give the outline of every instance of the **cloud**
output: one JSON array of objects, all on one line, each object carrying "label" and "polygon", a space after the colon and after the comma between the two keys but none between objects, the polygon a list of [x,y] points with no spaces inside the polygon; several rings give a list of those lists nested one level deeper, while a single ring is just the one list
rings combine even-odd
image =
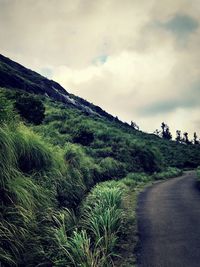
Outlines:
[{"label": "cloud", "polygon": [[181,108],[185,109],[185,110],[198,107],[200,106],[200,81],[198,81],[183,90],[184,88],[179,92],[180,94],[176,96],[169,100],[159,100],[161,101],[156,100],[156,101],[147,105],[139,110],[138,109],[139,114],[145,115],[146,116],[150,116],[154,115],[158,113],[163,114],[171,113]]},{"label": "cloud", "polygon": [[198,28],[198,24],[197,20],[196,20],[189,16],[178,14],[177,15],[173,17],[173,18],[163,25],[165,27],[179,36],[186,35],[194,31]]},{"label": "cloud", "polygon": [[49,78],[50,80],[52,78],[53,74],[52,69],[47,67],[44,67],[39,70],[40,74],[44,76]]},{"label": "cloud", "polygon": [[199,123],[192,123],[197,120],[200,113],[199,97],[200,57],[199,49],[200,41],[199,13],[200,9],[199,0],[167,0],[161,1],[147,0],[101,0],[94,1],[86,0],[42,0],[14,0],[10,1],[0,0],[0,46],[1,52],[26,66],[35,70],[46,76],[59,82],[70,92],[85,98],[125,121],[136,121],[144,131],[153,132],[164,120],[173,129],[181,127],[189,131],[200,130]]},{"label": "cloud", "polygon": [[160,26],[173,33],[176,37],[178,39],[184,40],[199,27],[199,25],[198,21],[190,16],[181,14],[177,14],[171,18],[166,22],[158,24],[160,25]]}]

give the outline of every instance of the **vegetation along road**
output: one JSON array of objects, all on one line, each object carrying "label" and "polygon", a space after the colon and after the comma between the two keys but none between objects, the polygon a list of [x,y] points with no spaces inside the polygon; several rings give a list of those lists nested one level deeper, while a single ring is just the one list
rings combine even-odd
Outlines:
[{"label": "vegetation along road", "polygon": [[200,267],[200,193],[196,186],[196,173],[191,171],[185,173],[183,176],[159,183],[148,188],[147,190],[140,194],[138,202],[138,227],[140,239],[140,245],[138,249],[138,266],[143,267]]}]

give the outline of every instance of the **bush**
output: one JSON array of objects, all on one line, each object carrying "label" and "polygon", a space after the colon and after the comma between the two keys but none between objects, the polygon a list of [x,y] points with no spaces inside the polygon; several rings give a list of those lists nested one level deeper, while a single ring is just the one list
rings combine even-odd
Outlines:
[{"label": "bush", "polygon": [[145,183],[146,183],[151,180],[151,176],[148,175],[144,173],[130,173],[123,179],[123,183],[125,181],[126,184],[128,180],[129,181],[131,181],[135,184],[134,185]]},{"label": "bush", "polygon": [[26,95],[20,95],[16,100],[16,101],[14,105],[16,109],[22,118],[24,118],[27,122],[32,123],[37,125],[41,124],[45,117],[45,108],[41,100],[38,98],[34,96]]},{"label": "bush", "polygon": [[80,144],[84,146],[89,146],[94,140],[94,135],[92,131],[86,128],[80,128],[75,134],[73,138],[73,142],[76,143]]},{"label": "bush", "polygon": [[155,173],[152,177],[153,177],[153,179],[157,180],[171,178],[176,177],[182,175],[182,170],[179,169],[174,167],[169,167],[167,168],[163,171],[159,173]]},{"label": "bush", "polygon": [[100,161],[99,165],[101,169],[100,174],[100,180],[102,181],[114,179],[121,178],[126,174],[124,164],[121,163],[110,157],[106,157]]},{"label": "bush", "polygon": [[94,183],[92,174],[92,170],[94,165],[94,163],[91,158],[88,157],[85,153],[82,148],[76,145],[68,144],[66,148],[65,154],[64,157],[69,170],[72,175],[76,173],[79,174],[80,179],[81,179],[83,184],[89,189]]},{"label": "bush", "polygon": [[141,168],[140,171],[142,171],[151,174],[155,172],[155,171],[159,171],[161,170],[163,165],[162,158],[162,157],[158,150],[154,148],[143,146],[137,146],[133,149],[132,154],[132,155],[134,158],[137,166]]}]

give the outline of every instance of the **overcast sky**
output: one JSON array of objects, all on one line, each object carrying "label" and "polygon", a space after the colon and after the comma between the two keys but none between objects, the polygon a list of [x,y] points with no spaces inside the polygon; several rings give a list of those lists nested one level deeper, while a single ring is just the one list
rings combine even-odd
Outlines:
[{"label": "overcast sky", "polygon": [[162,121],[166,122],[174,134],[176,129],[187,131],[191,134],[196,130],[200,137],[200,0],[194,0],[59,0],[0,0],[0,53],[58,82],[68,91],[82,97],[95,104],[100,106],[110,113],[124,121],[135,121],[143,131],[152,132],[159,127]]}]

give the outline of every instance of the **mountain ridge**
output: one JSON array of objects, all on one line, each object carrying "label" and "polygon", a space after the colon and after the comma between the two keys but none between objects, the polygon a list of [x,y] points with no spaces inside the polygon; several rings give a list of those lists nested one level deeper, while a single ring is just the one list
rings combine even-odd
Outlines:
[{"label": "mountain ridge", "polygon": [[49,79],[34,71],[25,67],[22,65],[1,54],[0,55],[0,87],[4,87],[12,89],[17,89],[25,91],[31,93],[42,95],[63,103],[69,105],[74,106],[79,109],[87,113],[105,117],[110,120],[116,119],[115,117],[105,111],[100,107],[91,103],[83,98],[76,96],[70,93],[63,87],[59,83]]}]

